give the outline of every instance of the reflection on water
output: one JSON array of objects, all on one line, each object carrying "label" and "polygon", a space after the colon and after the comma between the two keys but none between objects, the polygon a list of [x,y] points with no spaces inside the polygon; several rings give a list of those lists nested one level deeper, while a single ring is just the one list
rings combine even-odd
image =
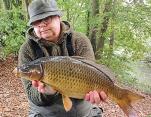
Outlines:
[{"label": "reflection on water", "polygon": [[131,68],[133,69],[133,73],[132,74],[137,80],[135,81],[137,81],[134,85],[134,87],[138,89],[143,92],[151,94],[151,63],[139,62],[135,63],[130,64],[132,65]]},{"label": "reflection on water", "polygon": [[136,78],[139,80],[137,81],[147,85],[151,86],[151,63],[148,63],[148,64],[144,62],[140,62],[136,64],[135,69],[137,76],[136,74]]},{"label": "reflection on water", "polygon": [[145,63],[146,62],[130,62],[125,65],[129,66],[126,68],[129,68],[124,71],[125,73],[122,78],[120,77],[122,79],[118,80],[121,81],[121,84],[125,84],[123,85],[128,86],[130,87],[138,90],[147,94],[151,94],[151,62],[150,65]]}]

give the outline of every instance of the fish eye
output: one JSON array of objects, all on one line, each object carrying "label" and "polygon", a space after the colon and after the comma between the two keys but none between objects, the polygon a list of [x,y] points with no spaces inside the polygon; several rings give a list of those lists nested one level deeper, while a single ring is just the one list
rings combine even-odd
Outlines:
[{"label": "fish eye", "polygon": [[21,71],[25,72],[29,72],[30,68],[30,66],[26,65],[24,65],[20,67]]}]

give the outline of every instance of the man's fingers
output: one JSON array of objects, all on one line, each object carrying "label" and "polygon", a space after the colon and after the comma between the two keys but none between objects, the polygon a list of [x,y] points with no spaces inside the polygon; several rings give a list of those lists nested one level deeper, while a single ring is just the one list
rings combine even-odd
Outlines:
[{"label": "man's fingers", "polygon": [[90,101],[92,104],[95,103],[94,96],[93,92],[91,91],[89,92],[90,96]]},{"label": "man's fingers", "polygon": [[100,104],[101,100],[99,94],[95,89],[93,92],[94,100],[94,101],[96,104]]},{"label": "man's fingers", "polygon": [[90,100],[90,94],[88,92],[85,96],[85,100],[88,101]]},{"label": "man's fingers", "polygon": [[34,80],[32,82],[32,86],[36,88],[38,87],[38,81]]},{"label": "man's fingers", "polygon": [[98,92],[95,90],[93,91],[91,91],[85,95],[85,100],[86,100],[92,103],[92,104],[96,103],[94,104],[99,104],[102,102],[100,101],[106,102],[107,98],[107,96],[105,92],[104,91]]},{"label": "man's fingers", "polygon": [[39,92],[44,93],[45,91],[44,84],[40,82],[38,82],[38,87],[37,87]]},{"label": "man's fingers", "polygon": [[105,92],[103,91],[102,91],[99,93],[101,100],[105,102],[107,100],[107,96]]},{"label": "man's fingers", "polygon": [[54,93],[58,92],[54,89],[48,86],[44,86],[46,85],[40,81],[33,80],[32,82],[32,86],[36,88],[37,88],[38,91],[42,93],[52,94],[56,94]]},{"label": "man's fingers", "polygon": [[43,83],[39,81],[33,80],[32,82],[32,86],[36,88],[37,88],[38,91],[42,93],[44,93],[45,92],[44,83]]}]

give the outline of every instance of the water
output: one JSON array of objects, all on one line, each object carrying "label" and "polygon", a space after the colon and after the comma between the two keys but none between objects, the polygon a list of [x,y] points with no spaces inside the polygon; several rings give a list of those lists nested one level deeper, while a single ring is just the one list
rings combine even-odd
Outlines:
[{"label": "water", "polygon": [[138,62],[134,64],[132,64],[133,72],[133,74],[137,80],[137,82],[138,83],[134,84],[136,88],[140,89],[140,91],[151,94],[151,63],[148,64],[143,62]]},{"label": "water", "polygon": [[136,79],[137,77],[138,82],[143,83],[143,84],[151,86],[151,66],[150,62],[149,64],[142,62],[140,62],[136,64],[135,70],[136,74]]}]

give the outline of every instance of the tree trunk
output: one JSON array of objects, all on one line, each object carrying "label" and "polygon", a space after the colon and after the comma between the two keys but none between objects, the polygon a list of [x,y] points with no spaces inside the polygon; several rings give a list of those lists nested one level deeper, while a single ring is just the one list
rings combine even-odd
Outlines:
[{"label": "tree trunk", "polygon": [[87,22],[87,26],[86,24],[87,28],[86,35],[89,36],[90,28],[90,12],[91,11],[87,10],[87,16],[86,14],[87,19],[86,17]]},{"label": "tree trunk", "polygon": [[23,4],[22,2],[23,6],[24,10],[25,8],[26,14],[26,18],[29,19],[28,8],[29,3],[33,0],[22,0]]},{"label": "tree trunk", "polygon": [[3,0],[4,6],[5,9],[8,10],[12,9],[12,0]]},{"label": "tree trunk", "polygon": [[3,0],[0,0],[0,9],[3,9],[4,7],[4,5]]},{"label": "tree trunk", "polygon": [[110,37],[109,45],[110,51],[109,49],[110,53],[109,51],[110,55],[108,56],[111,56],[113,52],[113,46],[115,38],[114,34],[115,34],[113,30]]},{"label": "tree trunk", "polygon": [[105,7],[103,12],[104,16],[103,21],[101,25],[101,27],[99,31],[99,39],[97,45],[97,47],[96,52],[97,50],[96,54],[96,58],[100,58],[103,51],[105,38],[104,35],[104,34],[107,30],[109,22],[110,17],[109,14],[111,11],[112,6],[112,2],[113,1],[109,0],[105,3]]},{"label": "tree trunk", "polygon": [[16,7],[18,7],[22,5],[22,1],[18,0],[12,0],[12,4]]},{"label": "tree trunk", "polygon": [[[98,25],[94,23],[95,21],[91,19],[92,24],[89,25],[91,25],[89,29],[90,29],[89,36],[89,37],[91,41],[94,52],[96,52],[96,37],[98,36],[96,36]],[[91,0],[91,18],[95,19],[98,15],[99,13],[99,0]]]},{"label": "tree trunk", "polygon": [[115,10],[117,6],[116,7],[117,3],[117,0],[114,0],[112,4],[112,12],[111,10],[112,14],[112,17],[110,21],[111,27],[110,25],[111,29],[112,33],[111,32],[109,43],[109,48],[108,57],[110,61],[112,58],[114,45],[115,35],[115,28],[114,30],[115,23],[114,25],[116,14],[116,10]]},{"label": "tree trunk", "polygon": [[68,7],[66,10],[67,12],[67,16],[66,14],[67,18],[67,21],[71,22],[70,13],[70,9]]}]

